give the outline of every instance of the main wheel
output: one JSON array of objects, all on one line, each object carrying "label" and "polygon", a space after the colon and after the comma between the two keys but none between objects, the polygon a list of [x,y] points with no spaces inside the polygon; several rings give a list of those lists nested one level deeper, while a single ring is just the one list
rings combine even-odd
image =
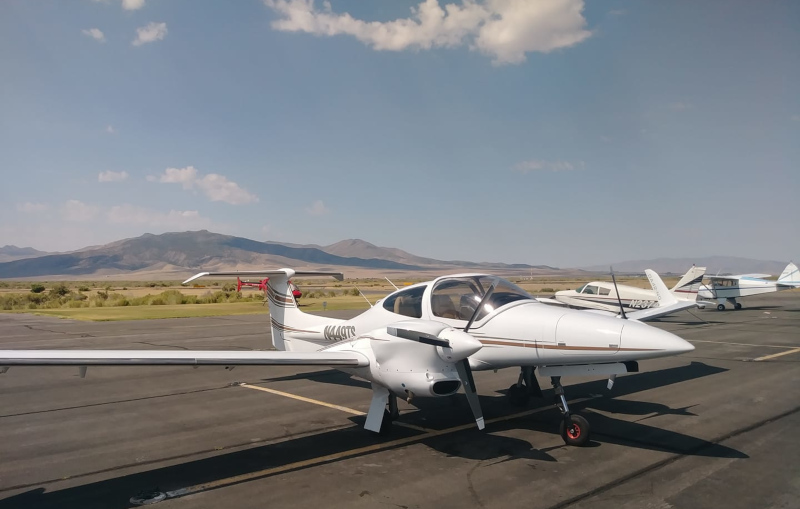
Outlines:
[{"label": "main wheel", "polygon": [[734,308],[737,310],[743,309],[742,308],[742,304],[737,302],[737,303],[734,304]]},{"label": "main wheel", "polygon": [[529,395],[527,391],[527,387],[521,386],[516,385],[518,384],[514,384],[510,386],[507,392],[507,395],[510,405],[518,407],[524,406],[528,403]]},{"label": "main wheel", "polygon": [[718,304],[717,309],[719,311],[724,311],[725,309],[725,308],[724,304]]},{"label": "main wheel", "polygon": [[588,421],[580,415],[576,414],[572,414],[566,419],[562,419],[559,431],[565,443],[572,446],[583,446],[589,441],[590,433],[590,427]]}]

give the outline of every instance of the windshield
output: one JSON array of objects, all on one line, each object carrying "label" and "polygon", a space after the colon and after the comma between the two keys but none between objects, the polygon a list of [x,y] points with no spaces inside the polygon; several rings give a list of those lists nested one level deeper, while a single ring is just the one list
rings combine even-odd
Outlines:
[{"label": "windshield", "polygon": [[[434,288],[431,295],[431,302],[432,314],[437,317],[469,321],[486,291],[488,290],[495,278],[491,276],[469,276],[471,277],[450,278],[441,280]],[[530,300],[531,296],[523,289],[504,279],[500,278],[494,291],[476,318],[477,321],[501,306],[519,300]]]}]

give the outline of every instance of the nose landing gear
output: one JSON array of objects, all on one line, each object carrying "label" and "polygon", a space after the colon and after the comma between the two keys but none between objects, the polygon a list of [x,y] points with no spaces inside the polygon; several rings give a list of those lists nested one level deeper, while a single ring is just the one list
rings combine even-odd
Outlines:
[{"label": "nose landing gear", "polygon": [[590,436],[590,427],[588,421],[582,416],[578,414],[570,414],[563,387],[560,382],[560,377],[551,377],[551,381],[555,394],[555,404],[562,413],[563,417],[559,427],[559,431],[562,438],[567,445],[578,446],[582,446],[589,442]]}]

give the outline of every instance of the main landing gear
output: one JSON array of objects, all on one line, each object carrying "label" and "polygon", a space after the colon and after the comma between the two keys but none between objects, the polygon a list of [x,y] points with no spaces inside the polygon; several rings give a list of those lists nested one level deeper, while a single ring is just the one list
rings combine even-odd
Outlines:
[{"label": "main landing gear", "polygon": [[509,387],[507,394],[508,400],[512,406],[521,407],[526,405],[531,396],[541,398],[543,395],[534,372],[535,367],[531,366],[522,366],[517,383]]},{"label": "main landing gear", "polygon": [[[735,310],[741,310],[742,308],[742,304],[737,302],[735,298],[727,298],[726,301],[732,304]],[[724,311],[726,308],[723,302],[720,300],[718,305],[717,308],[718,311]]]},{"label": "main landing gear", "polygon": [[[559,428],[559,432],[566,445],[583,446],[589,441],[590,431],[589,423],[583,416],[570,413],[563,388],[560,381],[560,377],[551,377],[551,381],[555,395],[555,404],[562,413],[562,419]],[[522,366],[517,383],[508,388],[507,394],[508,400],[512,406],[522,406],[526,405],[531,396],[541,398],[543,395],[534,371],[536,367],[528,366]]]},{"label": "main landing gear", "polygon": [[399,410],[397,402],[397,396],[390,392],[388,398],[388,402],[385,410],[384,411],[384,416],[381,425],[379,435],[388,435],[392,428],[393,421],[399,418]]},{"label": "main landing gear", "polygon": [[560,377],[551,377],[551,381],[555,395],[555,404],[562,413],[563,417],[559,427],[559,431],[562,438],[567,445],[578,446],[582,446],[589,442],[590,434],[590,427],[588,421],[582,416],[578,414],[570,414],[563,387],[560,382]]}]

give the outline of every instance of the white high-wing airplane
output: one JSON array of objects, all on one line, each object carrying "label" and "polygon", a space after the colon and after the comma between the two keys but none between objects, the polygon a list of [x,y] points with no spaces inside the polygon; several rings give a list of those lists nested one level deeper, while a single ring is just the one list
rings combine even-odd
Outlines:
[{"label": "white high-wing airplane", "polygon": [[[652,308],[661,306],[656,291],[625,285],[615,285],[610,282],[597,281],[588,283],[575,290],[565,290],[556,292],[554,298],[557,302],[574,307],[612,311],[619,311],[619,301],[629,311]],[[692,266],[673,288],[669,291],[678,301],[695,302],[699,291],[706,268]]]},{"label": "white high-wing airplane", "polygon": [[800,287],[800,273],[797,266],[790,262],[776,281],[762,279],[771,275],[767,274],[753,274],[726,276],[708,276],[710,283],[701,287],[698,294],[703,299],[717,300],[717,310],[725,310],[725,301],[731,303],[737,310],[742,308],[742,304],[735,299],[754,295],[792,289]]},{"label": "white high-wing airplane", "polygon": [[512,403],[523,404],[530,394],[542,395],[534,371],[537,366],[541,375],[551,377],[557,404],[563,415],[559,430],[566,444],[583,445],[589,440],[589,424],[582,416],[570,413],[560,377],[570,375],[599,375],[609,377],[609,389],[618,374],[638,371],[638,360],[675,355],[693,350],[694,346],[675,335],[639,322],[633,312],[627,320],[608,315],[543,305],[508,280],[484,274],[465,274],[442,277],[395,291],[365,312],[350,320],[339,320],[300,312],[288,283],[290,278],[338,274],[281,269],[264,271],[200,273],[186,282],[204,276],[246,276],[269,277],[266,296],[269,302],[273,344],[277,351],[51,350],[0,350],[0,372],[12,366],[76,365],[84,375],[87,365],[310,365],[331,366],[370,381],[373,393],[364,428],[376,432],[384,431],[398,414],[396,396],[408,399],[454,395],[462,385],[479,429],[485,426],[471,371],[521,367],[520,378],[508,391]]}]

